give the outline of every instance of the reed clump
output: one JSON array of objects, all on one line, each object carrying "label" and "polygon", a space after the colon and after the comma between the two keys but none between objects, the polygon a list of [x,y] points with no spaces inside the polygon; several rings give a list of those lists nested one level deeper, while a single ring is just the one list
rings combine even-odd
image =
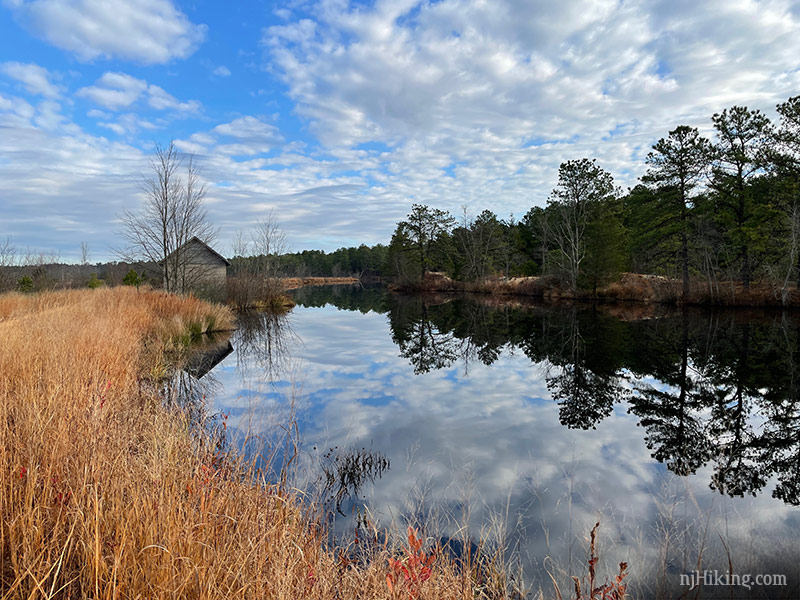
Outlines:
[{"label": "reed clump", "polygon": [[[206,429],[191,427],[189,414],[162,404],[151,381],[167,356],[184,341],[182,336],[231,327],[232,315],[226,308],[155,291],[117,288],[0,296],[0,555],[0,598],[269,598],[274,599],[319,598],[500,598],[505,594],[501,572],[491,595],[475,587],[472,568],[461,568],[456,560],[434,552],[421,534],[412,544],[380,542],[368,552],[326,547],[324,530],[297,493],[273,484],[235,454],[222,452]],[[407,583],[403,569],[421,555],[425,555],[425,577]]]}]

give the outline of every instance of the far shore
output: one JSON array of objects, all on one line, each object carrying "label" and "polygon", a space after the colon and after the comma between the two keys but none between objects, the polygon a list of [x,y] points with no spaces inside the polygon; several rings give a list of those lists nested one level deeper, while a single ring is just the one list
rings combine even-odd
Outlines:
[{"label": "far shore", "polygon": [[389,289],[398,292],[466,293],[496,297],[524,297],[550,301],[626,302],[652,304],[702,306],[800,308],[800,290],[793,286],[784,297],[779,289],[768,283],[754,283],[746,291],[738,282],[717,282],[712,288],[702,281],[693,281],[688,298],[683,299],[681,281],[667,277],[632,273],[624,273],[619,280],[596,290],[571,290],[563,288],[554,278],[534,277],[499,278],[469,282],[454,280],[442,273],[429,271],[421,281],[389,284]]},{"label": "far shore", "polygon": [[362,280],[357,277],[286,277],[281,280],[284,290],[291,290],[306,286],[336,285],[357,284]]}]

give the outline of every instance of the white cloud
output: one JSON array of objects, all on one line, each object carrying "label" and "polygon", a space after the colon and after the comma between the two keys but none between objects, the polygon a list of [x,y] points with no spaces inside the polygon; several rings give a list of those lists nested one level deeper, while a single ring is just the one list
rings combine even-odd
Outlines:
[{"label": "white cloud", "polygon": [[35,64],[15,62],[5,62],[0,65],[0,70],[7,76],[20,82],[29,93],[34,94],[42,95],[49,98],[56,98],[60,96],[60,92],[57,86],[50,82],[50,74],[47,69]]},{"label": "white cloud", "polygon": [[170,0],[105,0],[101,2],[90,0],[14,0],[5,2],[30,30],[53,45],[73,53],[81,60],[86,61],[102,58],[114,58],[129,59],[148,64],[161,63],[191,55],[205,38],[206,26],[193,24]]},{"label": "white cloud", "polygon": [[21,127],[28,126],[35,113],[35,109],[27,102],[21,98],[15,97],[10,98],[0,95],[0,126],[7,127]]},{"label": "white cloud", "polygon": [[95,119],[109,119],[113,116],[110,113],[96,109],[91,109],[86,113],[88,117]]},{"label": "white cloud", "polygon": [[63,127],[66,132],[73,132],[76,130],[61,112],[61,105],[57,102],[50,100],[44,100],[37,107],[37,114],[35,115],[34,122],[37,126],[46,131],[52,131],[60,129]]},{"label": "white cloud", "polygon": [[76,92],[76,96],[88,98],[97,104],[111,110],[117,110],[131,106],[141,98],[146,97],[148,106],[157,110],[170,110],[180,113],[199,113],[201,106],[195,99],[183,103],[157,85],[150,85],[144,80],[138,79],[124,73],[112,72],[107,72],[97,81],[95,85],[82,88]]},{"label": "white cloud", "polygon": [[[114,221],[123,207],[136,205],[138,194],[136,182],[146,167],[146,158],[136,148],[83,133],[72,124],[62,122],[55,128],[46,127],[48,118],[53,123],[53,111],[47,112],[48,107],[41,107],[41,117],[37,111],[28,121],[19,120],[14,124],[4,127],[0,140],[0,196],[0,219],[15,238],[34,248],[54,248],[66,257],[77,251],[78,243],[90,236],[99,254],[107,254],[116,242],[114,238]],[[70,223],[75,224],[72,231],[64,229]]]},{"label": "white cloud", "polygon": [[[284,139],[277,127],[252,116],[245,116],[217,126],[207,133],[194,133],[189,139],[176,141],[179,148],[186,152],[209,155],[212,161],[214,156],[227,158],[236,156],[247,157],[269,152],[276,147],[283,144]],[[266,164],[259,163],[259,168]]]},{"label": "white cloud", "polygon": [[232,73],[226,66],[222,65],[216,68],[212,71],[212,75],[219,77],[229,77]]},{"label": "white cloud", "polygon": [[[116,121],[109,120],[99,121],[98,124],[116,133],[121,136],[126,135],[131,135],[136,133],[143,129],[152,131],[161,127],[157,124],[142,118],[138,115],[132,113],[128,113],[120,116]],[[108,114],[104,118],[108,119]]]},{"label": "white cloud", "polygon": [[201,107],[199,102],[195,100],[191,100],[186,102],[181,102],[158,86],[154,85],[150,85],[148,89],[148,102],[149,106],[157,110],[172,110],[183,113],[198,113]]},{"label": "white cloud", "polygon": [[95,103],[108,109],[115,110],[127,107],[135,103],[147,89],[147,82],[123,73],[107,72],[97,81],[95,85],[82,88],[76,92],[76,96],[88,98]]},{"label": "white cloud", "polygon": [[767,110],[794,93],[800,83],[796,57],[800,54],[800,21],[787,0],[658,4],[582,0],[567,2],[500,0],[491,3],[454,0],[430,2],[379,2],[369,8],[338,2],[319,2],[304,19],[266,29],[262,39],[272,69],[279,69],[300,114],[331,152],[377,141],[389,147],[378,173],[369,173],[383,188],[370,194],[391,194],[404,211],[413,200],[455,210],[465,202],[475,210],[488,207],[504,215],[513,210],[518,216],[534,203],[542,204],[555,181],[558,164],[567,159],[593,155],[625,185],[634,185],[649,146],[679,123],[708,126],[710,115],[736,102]]},{"label": "white cloud", "polygon": [[[487,207],[504,217],[513,212],[518,218],[533,205],[542,204],[555,183],[559,162],[583,156],[594,157],[624,186],[635,184],[650,145],[678,124],[696,125],[710,133],[710,115],[736,102],[774,114],[772,106],[800,90],[800,15],[787,0],[680,2],[548,2],[523,0],[412,2],[379,2],[367,5],[325,0],[293,4],[291,12],[281,11],[282,24],[262,32],[268,77],[230,92],[242,94],[241,112],[219,114],[213,104],[172,96],[166,79],[157,80],[166,89],[124,73],[108,72],[76,95],[96,104],[78,109],[103,126],[105,135],[132,136],[150,126],[166,129],[169,118],[204,115],[208,120],[180,124],[180,149],[197,154],[210,181],[209,198],[227,210],[214,213],[224,236],[270,208],[284,209],[281,218],[294,246],[331,249],[341,245],[387,241],[396,223],[416,201],[459,213],[463,203],[474,213]],[[55,107],[15,98],[7,85],[0,100],[0,121],[18,126],[69,127]],[[294,104],[292,118],[276,96],[274,76],[281,77]],[[0,164],[16,165],[39,155],[32,151],[16,154],[6,146]],[[225,59],[211,57],[198,62],[207,74]],[[43,0],[17,2],[19,14]],[[298,134],[277,129],[281,122],[297,128]],[[16,187],[34,195],[28,179]],[[70,77],[86,76],[79,67]]]},{"label": "white cloud", "polygon": [[[401,525],[403,519],[424,517],[428,536],[462,535],[465,527],[485,535],[490,528],[489,514],[503,515],[506,542],[525,567],[527,576],[542,575],[541,562],[566,566],[598,518],[602,523],[603,561],[610,566],[635,555],[636,570],[629,583],[652,584],[651,567],[661,572],[665,549],[651,533],[680,528],[688,536],[667,552],[672,556],[691,556],[701,545],[704,557],[713,563],[727,560],[727,548],[696,543],[716,530],[738,554],[733,560],[775,562],[774,548],[753,549],[752,542],[768,530],[782,551],[791,553],[797,524],[791,518],[795,509],[763,493],[756,498],[731,498],[709,489],[710,466],[685,479],[666,470],[652,458],[636,418],[623,402],[592,431],[569,429],[560,424],[559,411],[548,390],[544,374],[558,368],[547,362],[533,363],[519,348],[505,347],[491,367],[474,361],[415,376],[408,360],[399,356],[386,315],[299,306],[290,316],[291,335],[279,340],[281,372],[267,371],[243,344],[232,343],[236,351],[210,374],[222,384],[213,398],[213,408],[230,414],[229,431],[268,436],[279,428],[291,388],[297,418],[303,425],[303,448],[297,472],[303,489],[312,489],[320,474],[317,449],[369,448],[388,457],[391,467],[377,480],[365,483],[359,494],[378,526]],[[351,520],[336,523],[343,529],[352,525]]]},{"label": "white cloud", "polygon": [[216,126],[212,131],[216,134],[223,136],[233,137],[240,140],[253,141],[260,141],[270,143],[276,143],[281,141],[282,137],[275,126],[264,122],[257,118],[252,116],[245,116],[234,120],[230,122]]}]

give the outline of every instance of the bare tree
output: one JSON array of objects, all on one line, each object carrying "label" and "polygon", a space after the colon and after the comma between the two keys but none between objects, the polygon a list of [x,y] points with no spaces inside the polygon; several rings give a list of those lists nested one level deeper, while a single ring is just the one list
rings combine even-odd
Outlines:
[{"label": "bare tree", "polygon": [[252,242],[252,248],[256,257],[257,273],[266,278],[278,278],[280,268],[280,257],[288,251],[286,237],[281,229],[274,213],[270,212],[266,217],[256,222],[255,228],[251,236]]},{"label": "bare tree", "polygon": [[559,219],[552,230],[558,247],[562,270],[567,282],[572,290],[576,290],[582,263],[586,255],[587,246],[585,233],[591,216],[592,208],[600,202],[612,196],[615,192],[612,175],[597,165],[596,160],[583,159],[566,161],[560,165],[558,184],[553,190],[548,201],[557,211]]},{"label": "bare tree", "polygon": [[80,245],[81,257],[81,265],[87,265],[89,261],[89,251],[87,242],[83,241]]},{"label": "bare tree", "polygon": [[453,233],[459,251],[463,259],[463,278],[471,280],[479,280],[489,275],[492,268],[493,259],[497,259],[502,242],[502,230],[500,224],[495,215],[491,211],[485,210],[477,217],[473,219],[468,214],[466,206],[463,205],[461,227]]},{"label": "bare tree", "polygon": [[249,241],[246,236],[244,230],[238,229],[235,235],[232,244],[232,256],[242,258],[248,256],[249,248]]},{"label": "bare tree", "polygon": [[142,178],[141,187],[145,195],[144,205],[139,213],[125,210],[122,217],[124,227],[123,236],[129,245],[122,253],[126,260],[144,260],[160,264],[162,268],[164,288],[172,292],[186,292],[205,276],[201,269],[191,263],[191,253],[185,246],[194,236],[210,245],[216,237],[217,232],[210,222],[203,203],[207,191],[193,157],[180,154],[172,141],[166,148],[156,144],[154,155],[150,162],[151,174]]},{"label": "bare tree", "polygon": [[236,233],[233,243],[233,252],[240,260],[235,260],[235,276],[228,281],[229,300],[239,307],[244,308],[257,304],[268,303],[280,298],[283,291],[281,264],[281,258],[288,250],[287,240],[274,213],[270,212],[266,217],[257,221],[248,238],[243,230]]},{"label": "bare tree", "polygon": [[13,287],[14,280],[11,267],[15,266],[16,258],[16,249],[12,243],[12,239],[9,235],[4,241],[0,242],[0,293]]}]

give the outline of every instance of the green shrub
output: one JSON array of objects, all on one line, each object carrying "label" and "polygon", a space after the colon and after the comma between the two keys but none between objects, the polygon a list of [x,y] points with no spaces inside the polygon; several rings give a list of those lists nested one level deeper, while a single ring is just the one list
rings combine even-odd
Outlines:
[{"label": "green shrub", "polygon": [[92,274],[87,284],[88,288],[95,289],[103,285],[103,281],[98,278],[96,273],[92,273]]},{"label": "green shrub", "polygon": [[17,291],[24,293],[29,293],[33,292],[34,284],[32,277],[28,275],[24,275],[18,280],[17,285]]},{"label": "green shrub", "polygon": [[199,339],[203,333],[203,329],[201,321],[191,321],[188,327],[188,332],[192,340]]},{"label": "green shrub", "polygon": [[130,286],[134,286],[138,288],[143,283],[142,279],[139,275],[134,269],[130,269],[128,273],[124,277],[122,281],[123,285]]}]

